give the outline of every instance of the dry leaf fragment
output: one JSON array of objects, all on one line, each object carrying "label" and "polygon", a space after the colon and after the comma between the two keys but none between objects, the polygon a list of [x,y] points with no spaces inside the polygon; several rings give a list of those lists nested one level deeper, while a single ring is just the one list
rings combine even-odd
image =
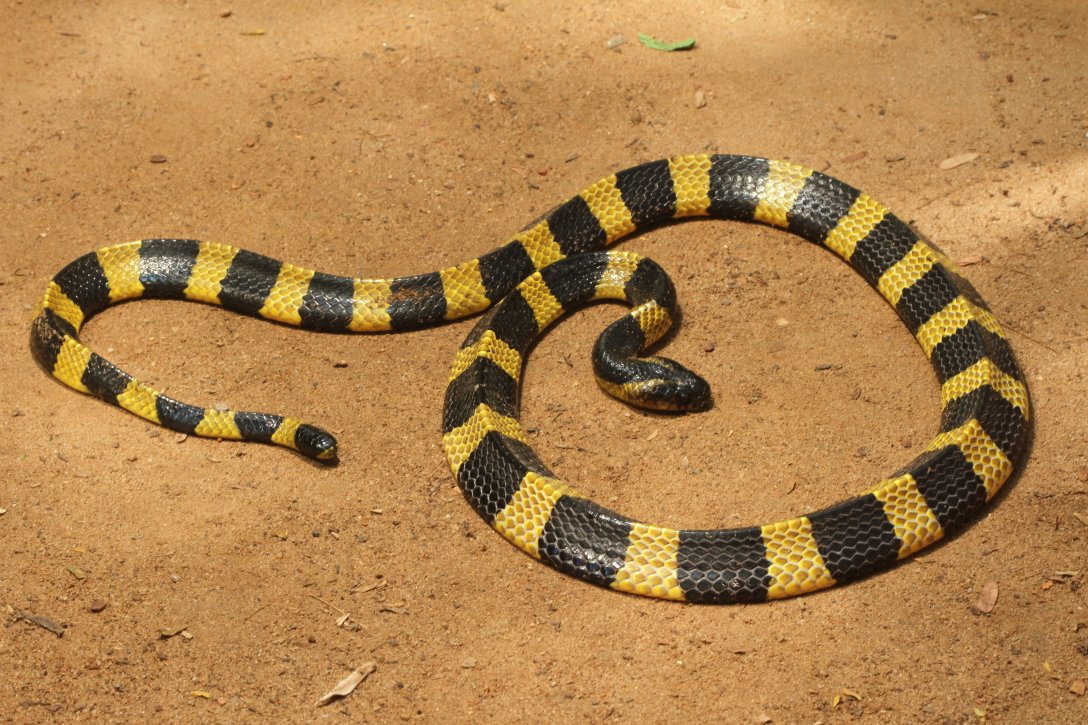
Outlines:
[{"label": "dry leaf fragment", "polygon": [[949,170],[970,162],[979,157],[978,153],[969,152],[955,155],[947,158],[939,163],[940,170]]},{"label": "dry leaf fragment", "polygon": [[379,613],[388,613],[405,615],[409,613],[408,608],[400,604],[394,605],[386,605],[379,608]]},{"label": "dry leaf fragment", "polygon": [[319,707],[325,705],[334,700],[351,694],[358,685],[366,679],[369,675],[375,671],[377,665],[373,662],[369,662],[354,671],[338,683],[335,687],[320,698],[315,705]]},{"label": "dry leaf fragment", "polygon": [[80,569],[73,565],[71,565],[65,568],[70,574],[78,580],[82,580],[85,579],[85,573]]},{"label": "dry leaf fragment", "polygon": [[988,614],[993,610],[998,598],[998,583],[991,581],[983,585],[976,602],[971,609],[972,613],[977,615]]},{"label": "dry leaf fragment", "polygon": [[358,631],[362,628],[360,623],[355,620],[349,613],[343,613],[336,621],[336,626],[351,631]]},{"label": "dry leaf fragment", "polygon": [[854,691],[847,689],[843,689],[842,691],[834,696],[832,700],[832,708],[836,708],[846,700],[851,699],[857,701],[861,701],[862,699],[861,695]]},{"label": "dry leaf fragment", "polygon": [[195,690],[190,693],[192,697],[198,697],[207,699],[211,699],[211,693],[206,691],[199,690]]},{"label": "dry leaf fragment", "polygon": [[983,263],[986,259],[980,255],[974,255],[958,259],[955,263],[960,267],[971,266]]},{"label": "dry leaf fragment", "polygon": [[840,159],[840,163],[847,164],[859,161],[867,157],[867,151],[863,150],[860,150],[847,155]]},{"label": "dry leaf fragment", "polygon": [[265,35],[267,31],[264,29],[256,28],[258,29],[253,29],[241,31],[240,34],[244,36],[261,36]]},{"label": "dry leaf fragment", "polygon": [[159,634],[161,639],[168,639],[185,632],[187,625],[173,628],[161,628]]},{"label": "dry leaf fragment", "polygon": [[63,627],[49,617],[34,615],[24,612],[20,612],[19,616],[23,619],[47,630],[53,633],[58,637],[62,637],[65,631]]}]

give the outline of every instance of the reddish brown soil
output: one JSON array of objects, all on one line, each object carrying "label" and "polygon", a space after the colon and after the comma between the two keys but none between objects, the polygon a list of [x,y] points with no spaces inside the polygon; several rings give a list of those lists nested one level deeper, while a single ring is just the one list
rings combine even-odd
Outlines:
[{"label": "reddish brown soil", "polygon": [[[1088,224],[1085,5],[1078,0],[876,3],[738,0],[651,6],[643,3],[245,3],[246,8],[197,2],[23,3],[7,2],[0,45],[0,227],[3,241],[0,382],[0,720],[101,722],[538,721],[983,723],[1084,722],[1088,714],[1088,618],[1084,580],[1088,535]],[[335,430],[343,445],[340,465],[322,468],[279,448],[178,437],[56,383],[31,360],[27,324],[49,277],[70,259],[106,243],[169,235],[224,241],[325,271],[381,277],[428,271],[487,252],[545,210],[612,171],[663,156],[708,150],[765,155],[812,165],[871,192],[960,261],[1006,327],[1029,379],[1037,413],[1034,448],[1024,472],[977,522],[942,546],[877,577],[807,597],[759,606],[699,607],[634,598],[588,586],[534,562],[495,535],[459,495],[441,451],[438,422],[448,366],[471,321],[406,335],[344,336],[311,334],[180,301],[126,304],[91,321],[83,339],[129,371],[185,400],[304,415]],[[760,523],[812,510],[854,493],[913,458],[937,429],[937,385],[924,357],[889,307],[833,256],[769,228],[697,221],[653,232],[625,245],[660,260],[677,281],[686,321],[667,352],[704,373],[716,387],[716,408],[701,415],[667,419],[626,410],[596,389],[588,362],[591,341],[620,308],[598,306],[563,323],[537,347],[527,371],[523,419],[546,462],[606,505],[646,520],[695,527]],[[349,698],[316,710],[317,697],[367,660],[378,668]],[[636,42],[638,32],[699,41],[688,53],[655,53]],[[989,617],[970,612],[984,585],[994,581],[1000,596]],[[62,638],[18,616],[24,612],[60,623]],[[948,171],[939,162],[968,151],[978,159]],[[337,627],[342,611],[361,627]]]}]

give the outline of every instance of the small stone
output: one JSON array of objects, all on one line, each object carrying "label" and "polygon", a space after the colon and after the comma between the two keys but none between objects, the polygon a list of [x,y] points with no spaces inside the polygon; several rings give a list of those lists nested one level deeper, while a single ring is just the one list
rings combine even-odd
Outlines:
[{"label": "small stone", "polygon": [[1085,680],[1079,679],[1072,681],[1068,690],[1073,694],[1079,697],[1085,695],[1086,691],[1088,691],[1088,684],[1086,684]]},{"label": "small stone", "polygon": [[108,601],[101,599],[96,599],[91,602],[89,606],[89,610],[93,613],[98,613],[104,610],[108,605]]},{"label": "small stone", "polygon": [[714,352],[716,348],[716,343],[713,341],[708,341],[704,346],[704,351],[708,353]]},{"label": "small stone", "polygon": [[612,37],[607,43],[607,49],[613,50],[627,43],[627,40],[623,35]]},{"label": "small stone", "polygon": [[696,108],[702,108],[706,106],[706,98],[705,93],[701,90],[697,90],[694,94],[694,104]]},{"label": "small stone", "polygon": [[999,592],[998,583],[991,581],[985,583],[981,590],[976,603],[971,607],[970,611],[977,616],[985,614],[990,614],[993,610],[998,600]]},{"label": "small stone", "polygon": [[476,666],[477,662],[476,658],[470,657],[462,661],[461,666],[467,669],[473,668]]},{"label": "small stone", "polygon": [[167,156],[160,154],[154,154],[149,159],[151,163],[156,164],[161,164],[167,162]]},{"label": "small stone", "polygon": [[221,11],[220,10],[219,17],[224,18],[229,18],[232,14],[232,10],[230,9],[225,9]]},{"label": "small stone", "polygon": [[311,532],[311,533],[314,538],[317,538],[321,536],[321,531],[316,529]]}]

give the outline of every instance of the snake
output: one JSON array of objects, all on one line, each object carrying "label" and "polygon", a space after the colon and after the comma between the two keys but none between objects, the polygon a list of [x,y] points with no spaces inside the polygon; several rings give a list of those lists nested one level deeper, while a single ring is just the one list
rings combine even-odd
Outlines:
[{"label": "snake", "polygon": [[[323,428],[293,417],[185,404],[139,381],[82,344],[77,335],[86,319],[115,303],[141,298],[182,299],[217,305],[251,316],[325,332],[403,331],[483,313],[455,355],[446,390],[441,429],[446,459],[468,503],[502,536],[539,561],[590,583],[643,596],[702,603],[750,603],[795,596],[856,580],[892,566],[969,524],[1020,466],[1028,447],[1031,416],[1028,389],[1006,336],[988,306],[951,259],[872,197],[837,179],[793,162],[727,154],[693,154],[645,163],[610,175],[557,206],[491,252],[437,272],[389,279],[364,279],[317,272],[224,244],[185,239],[149,239],[103,247],[72,261],[51,279],[31,323],[31,348],[40,365],[61,382],[167,428],[196,436],[280,444],[324,463],[337,461],[337,440]],[[650,352],[679,316],[675,287],[660,265],[635,253],[607,249],[620,239],[656,225],[698,217],[757,223],[786,230],[841,257],[891,305],[927,355],[940,385],[940,431],[912,461],[846,500],[818,511],[764,525],[702,530],[644,524],[596,503],[551,471],[532,449],[519,419],[522,368],[529,350],[544,330],[562,316],[599,300],[621,300],[631,309],[598,337],[591,359],[599,388],[630,405],[657,411],[700,411],[713,403],[707,381],[681,364]]]}]

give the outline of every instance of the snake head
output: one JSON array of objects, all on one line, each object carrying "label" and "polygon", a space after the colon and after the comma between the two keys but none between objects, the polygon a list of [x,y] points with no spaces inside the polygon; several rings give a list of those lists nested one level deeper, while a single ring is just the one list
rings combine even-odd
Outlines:
[{"label": "snake head", "polygon": [[322,462],[334,462],[337,457],[337,442],[334,436],[320,428],[309,424],[301,424],[296,431],[294,439],[295,447],[298,451],[309,457]]},{"label": "snake head", "polygon": [[630,360],[625,367],[631,379],[621,383],[610,382],[598,376],[597,382],[606,392],[634,406],[646,409],[660,411],[686,412],[703,410],[711,406],[712,396],[709,384],[700,376],[674,360],[654,356]]}]

